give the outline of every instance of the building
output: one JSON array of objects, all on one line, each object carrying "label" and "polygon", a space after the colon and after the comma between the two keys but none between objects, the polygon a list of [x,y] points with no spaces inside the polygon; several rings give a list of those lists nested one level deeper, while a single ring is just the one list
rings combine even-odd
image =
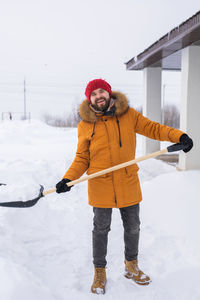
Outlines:
[{"label": "building", "polygon": [[[200,11],[169,32],[141,53],[129,60],[126,64],[127,70],[143,70],[144,78],[144,98],[143,111],[144,115],[153,120],[161,123],[161,97],[162,75],[162,70],[172,70],[181,72],[181,96],[180,119],[180,129],[186,132],[192,137],[194,144],[193,150],[186,154],[182,151],[180,151],[178,168],[182,170],[187,169],[200,169]],[[148,139],[146,139],[144,145],[144,152],[149,153],[160,150],[160,142]]]}]

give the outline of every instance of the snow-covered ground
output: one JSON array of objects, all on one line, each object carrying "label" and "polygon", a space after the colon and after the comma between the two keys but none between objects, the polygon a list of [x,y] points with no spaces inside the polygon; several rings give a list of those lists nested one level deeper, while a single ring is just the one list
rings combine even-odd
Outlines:
[{"label": "snow-covered ground", "polygon": [[[141,231],[139,260],[141,268],[151,276],[152,280],[151,285],[144,287],[138,286],[131,281],[123,277],[124,266],[123,261],[123,231],[121,219],[118,209],[113,209],[112,229],[109,235],[107,275],[107,290],[103,299],[178,300],[200,300],[200,243],[199,236],[200,220],[199,216],[200,206],[200,194],[199,189],[200,171],[191,171],[179,172],[175,168],[155,159],[151,159],[140,163],[140,169],[139,173],[143,192],[143,200],[141,204]],[[87,203],[87,182],[75,185],[69,193],[59,195],[54,193],[42,198],[33,208],[0,208],[0,234],[1,238],[0,249],[0,299],[7,300],[36,300],[95,299],[96,295],[90,294],[90,288],[93,278],[92,252],[91,243],[92,220],[93,216],[92,209]],[[76,129],[62,129],[50,127],[39,121],[25,122],[21,121],[7,122],[0,123],[0,181],[8,185],[0,187],[0,201],[28,200],[37,196],[40,183],[47,190],[55,186],[71,163],[76,152],[77,134]],[[141,139],[138,137],[138,146],[137,157],[141,155]]]}]

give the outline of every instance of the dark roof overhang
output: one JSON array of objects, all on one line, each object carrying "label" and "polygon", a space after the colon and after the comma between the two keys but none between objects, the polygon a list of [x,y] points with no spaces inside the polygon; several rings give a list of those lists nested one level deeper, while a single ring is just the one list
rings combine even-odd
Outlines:
[{"label": "dark roof overhang", "polygon": [[193,16],[169,32],[137,56],[125,63],[127,70],[141,70],[147,67],[160,67],[164,70],[181,70],[181,49],[182,49],[190,45],[200,45],[200,11]]}]

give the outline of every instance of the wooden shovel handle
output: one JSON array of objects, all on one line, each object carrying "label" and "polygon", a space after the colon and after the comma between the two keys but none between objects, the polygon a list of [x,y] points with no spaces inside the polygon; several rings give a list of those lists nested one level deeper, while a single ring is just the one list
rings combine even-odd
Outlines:
[{"label": "wooden shovel handle", "polygon": [[[73,181],[66,183],[69,186],[71,186],[79,183],[85,181],[92,179],[105,174],[118,170],[142,161],[155,157],[168,152],[168,150],[167,148],[162,150],[143,156],[127,162],[123,163],[117,165],[89,175],[83,177]],[[56,188],[52,188],[52,189],[43,192],[43,194],[44,196],[48,194],[52,193],[56,191]]]}]

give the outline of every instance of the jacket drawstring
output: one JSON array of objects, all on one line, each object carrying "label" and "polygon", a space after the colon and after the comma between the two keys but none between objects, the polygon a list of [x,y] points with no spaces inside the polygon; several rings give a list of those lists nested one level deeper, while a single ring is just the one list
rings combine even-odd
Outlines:
[{"label": "jacket drawstring", "polygon": [[[119,144],[121,148],[122,146],[121,137],[121,133],[120,128],[119,121],[116,115],[117,127],[118,125],[119,139]],[[93,126],[93,130],[91,135],[91,139],[94,135],[95,133],[95,130],[96,122],[94,122]]]},{"label": "jacket drawstring", "polygon": [[91,135],[91,139],[93,137],[95,132],[95,128],[96,122],[94,122],[93,126],[93,130]]},{"label": "jacket drawstring", "polygon": [[116,115],[117,126],[118,125],[119,139],[119,143],[120,147],[122,147],[121,136],[120,128],[119,121]]}]

